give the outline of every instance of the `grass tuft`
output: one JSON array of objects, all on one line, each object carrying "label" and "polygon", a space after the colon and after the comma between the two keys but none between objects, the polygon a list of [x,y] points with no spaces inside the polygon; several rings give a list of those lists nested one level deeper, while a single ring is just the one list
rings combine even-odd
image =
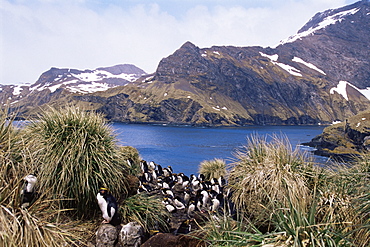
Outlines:
[{"label": "grass tuft", "polygon": [[96,194],[101,186],[109,188],[113,194],[119,197],[124,196],[126,192],[125,177],[127,166],[126,162],[119,153],[119,149],[116,143],[111,127],[107,125],[104,119],[101,115],[92,112],[88,112],[74,108],[68,108],[59,110],[50,107],[49,111],[45,111],[37,120],[31,122],[27,127],[30,134],[35,141],[35,146],[42,158],[39,168],[40,191],[45,191],[49,190],[55,199],[73,199],[71,200],[61,200],[61,208],[75,208],[78,217],[89,216],[97,209]]},{"label": "grass tuft", "polygon": [[210,160],[202,161],[199,166],[199,173],[204,175],[207,181],[213,178],[218,178],[226,175],[226,164],[224,160],[222,159],[214,158],[216,159]]},{"label": "grass tuft", "polygon": [[[261,224],[268,223],[276,200],[286,207],[291,203],[297,208],[305,210],[308,201],[310,200],[307,175],[304,171],[309,170],[305,168],[306,164],[305,155],[301,153],[298,149],[293,150],[287,139],[274,136],[271,142],[267,142],[266,137],[252,136],[248,141],[247,145],[236,153],[237,161],[234,163],[229,176],[229,185],[233,192],[233,200],[238,209]],[[286,198],[290,199],[289,203]]]},{"label": "grass tuft", "polygon": [[137,194],[126,199],[120,209],[121,215],[122,213],[123,223],[126,224],[132,221],[135,221],[142,225],[146,232],[148,232],[151,230],[160,230],[164,232],[168,232],[168,225],[167,221],[170,215],[159,198],[155,196],[149,196],[145,194]]}]

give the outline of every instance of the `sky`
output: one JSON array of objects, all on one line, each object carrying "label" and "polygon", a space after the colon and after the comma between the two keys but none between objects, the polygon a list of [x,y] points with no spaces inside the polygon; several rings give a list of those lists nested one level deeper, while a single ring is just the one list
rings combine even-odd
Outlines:
[{"label": "sky", "polygon": [[120,64],[133,64],[148,73],[154,73],[161,59],[170,55],[188,40],[202,49],[216,45],[251,46],[273,46],[297,32],[316,13],[354,3],[357,0],[0,0],[0,84],[35,83],[42,73],[53,67],[61,68],[92,69]]}]

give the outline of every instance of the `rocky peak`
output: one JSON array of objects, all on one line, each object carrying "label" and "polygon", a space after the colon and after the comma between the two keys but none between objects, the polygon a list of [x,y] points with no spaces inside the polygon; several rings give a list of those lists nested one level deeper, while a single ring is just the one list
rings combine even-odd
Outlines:
[{"label": "rocky peak", "polygon": [[284,53],[293,57],[299,57],[321,69],[325,72],[325,76],[328,80],[330,87],[334,87],[341,81],[346,81],[360,89],[365,89],[370,86],[370,63],[369,59],[370,55],[370,51],[368,48],[370,45],[370,1],[361,1],[341,8],[329,10],[317,14],[305,25],[300,29],[298,33],[281,42],[275,50],[280,54]]},{"label": "rocky peak", "polygon": [[139,68],[134,65],[130,64],[120,64],[118,65],[117,65],[109,67],[102,67],[95,69],[97,70],[101,70],[109,72],[114,75],[127,74],[134,74],[140,76],[146,74],[146,72]]},{"label": "rocky peak", "polygon": [[[330,30],[333,27],[342,29],[348,22],[352,24],[361,20],[364,21],[364,18],[368,19],[369,17],[368,13],[369,13],[370,2],[366,0],[362,1],[336,9],[332,9],[321,12],[318,13],[307,22],[297,33],[297,34],[292,36],[287,39],[282,41],[281,44],[289,43],[310,36],[314,34],[321,34],[325,29],[329,29],[330,33],[334,30]],[[358,26],[358,22],[357,25],[352,25],[352,27]],[[334,24],[340,24],[338,25],[332,25]]]},{"label": "rocky peak", "polygon": [[305,31],[322,28],[328,25],[334,24],[335,23],[353,19],[358,15],[362,15],[369,10],[370,2],[367,0],[363,0],[365,1],[360,1],[353,4],[349,5],[336,9],[330,9],[323,12],[319,12],[306,23],[298,32],[299,33],[305,32]]},{"label": "rocky peak", "polygon": [[185,50],[189,52],[194,51],[192,52],[197,52],[199,51],[199,47],[198,47],[189,41],[186,42],[180,47],[179,51]]},{"label": "rocky peak", "polygon": [[155,74],[155,79],[167,83],[173,83],[175,78],[184,78],[192,74],[197,71],[207,71],[207,66],[206,62],[201,55],[200,52],[201,49],[188,41],[185,43],[177,50],[171,55],[165,58],[160,61]]}]

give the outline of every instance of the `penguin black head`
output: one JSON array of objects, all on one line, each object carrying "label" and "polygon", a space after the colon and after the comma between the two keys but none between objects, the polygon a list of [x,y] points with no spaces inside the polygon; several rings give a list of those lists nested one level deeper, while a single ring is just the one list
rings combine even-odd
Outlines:
[{"label": "penguin black head", "polygon": [[102,195],[108,194],[109,193],[109,189],[104,187],[102,187],[99,189],[99,193]]}]

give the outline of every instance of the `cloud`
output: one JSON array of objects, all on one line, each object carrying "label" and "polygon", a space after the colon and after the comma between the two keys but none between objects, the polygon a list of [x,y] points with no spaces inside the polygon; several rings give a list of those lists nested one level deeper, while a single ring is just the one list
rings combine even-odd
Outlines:
[{"label": "cloud", "polygon": [[316,12],[345,5],[345,0],[303,0],[277,1],[267,0],[251,3],[257,1],[240,1],[232,0],[227,4],[222,1],[212,1],[208,0],[198,1],[190,0],[176,1],[164,0],[148,3],[150,1],[100,1],[84,0],[77,1],[65,0],[22,0],[0,0],[2,20],[1,35],[1,57],[0,84],[24,82],[34,83],[42,73],[52,67],[78,68],[82,69],[113,65],[123,63],[131,63],[149,72],[154,72],[160,60],[171,54],[185,42],[190,41],[201,47],[209,47],[213,45],[225,45],[248,46],[254,45],[271,46],[297,32]]}]

